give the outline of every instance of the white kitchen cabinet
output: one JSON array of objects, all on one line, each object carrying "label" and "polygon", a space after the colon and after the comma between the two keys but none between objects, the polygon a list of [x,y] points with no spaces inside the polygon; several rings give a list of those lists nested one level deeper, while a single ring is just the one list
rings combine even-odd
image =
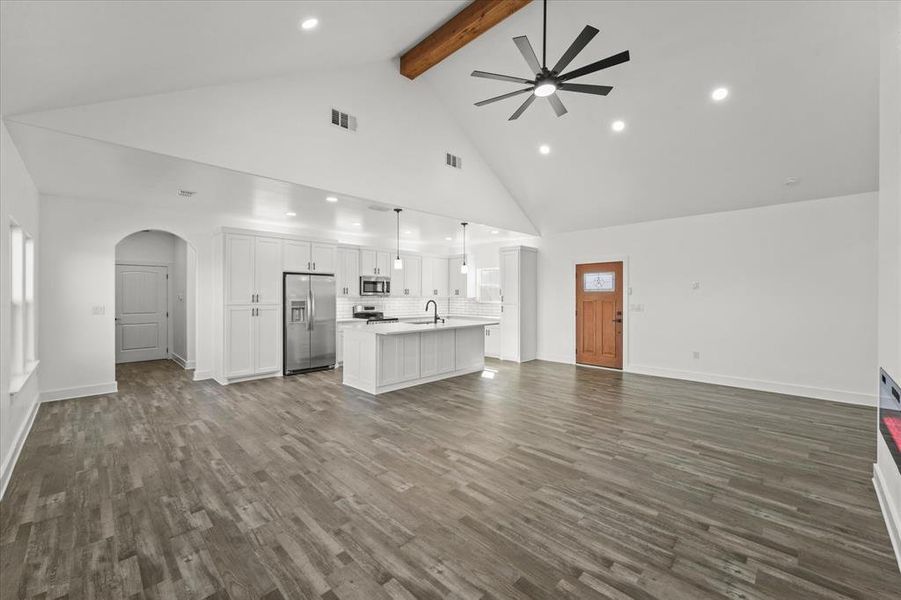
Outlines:
[{"label": "white kitchen cabinet", "polygon": [[436,298],[448,297],[448,259],[432,257],[422,257],[422,273],[421,294],[423,297]]},{"label": "white kitchen cabinet", "polygon": [[359,296],[360,254],[360,250],[353,248],[337,248],[336,283],[337,295],[341,297],[355,297]]},{"label": "white kitchen cabinet", "polygon": [[422,332],[421,337],[421,354],[420,377],[429,377],[454,371],[456,367],[455,354],[455,330],[445,330],[444,331]]},{"label": "white kitchen cabinet", "polygon": [[225,376],[230,377],[246,377],[254,374],[254,338],[253,321],[256,307],[244,306],[227,308],[225,328],[226,337],[225,352]]},{"label": "white kitchen cabinet", "polygon": [[283,247],[283,254],[284,258],[283,265],[284,272],[307,272],[310,270],[312,259],[311,253],[312,249],[309,242],[285,240]]},{"label": "white kitchen cabinet", "polygon": [[294,272],[335,273],[336,265],[336,245],[313,242],[286,240],[284,244],[284,257],[283,268],[285,272]]},{"label": "white kitchen cabinet", "polygon": [[484,363],[484,340],[485,336],[482,327],[472,327],[474,328],[457,329],[455,339],[455,371],[469,371],[475,369],[480,369]]},{"label": "white kitchen cabinet", "polygon": [[449,284],[448,295],[451,297],[467,297],[468,287],[468,276],[460,272],[463,261],[462,257],[453,257],[448,260],[448,286]]},{"label": "white kitchen cabinet", "polygon": [[517,246],[500,249],[500,261],[502,290],[500,337],[500,359],[523,362],[535,359],[537,354],[537,250],[529,247]]},{"label": "white kitchen cabinet", "polygon": [[255,303],[262,304],[277,304],[281,302],[282,265],[282,240],[275,238],[255,237],[254,262]]},{"label": "white kitchen cabinet", "polygon": [[225,253],[226,271],[225,276],[226,304],[251,304],[254,300],[255,289],[254,276],[254,237],[246,235],[228,235],[225,239]]},{"label": "white kitchen cabinet", "polygon": [[501,334],[499,325],[485,326],[485,356],[496,358],[500,358],[501,348]]},{"label": "white kitchen cabinet", "polygon": [[420,364],[420,333],[383,336],[378,337],[380,361],[378,369],[378,385],[389,385],[419,378]]},{"label": "white kitchen cabinet", "polygon": [[391,296],[399,296],[418,297],[422,296],[422,257],[408,254],[401,254],[400,257],[403,263],[403,269],[392,269],[391,276]]},{"label": "white kitchen cabinet", "polygon": [[392,255],[388,252],[366,249],[360,250],[360,275],[370,275],[391,276],[391,271]]},{"label": "white kitchen cabinet", "polygon": [[330,273],[332,274],[336,272],[336,245],[320,243],[311,243],[311,272],[320,273]]},{"label": "white kitchen cabinet", "polygon": [[280,319],[281,311],[278,305],[267,305],[263,306],[235,306],[226,308],[225,376],[229,378],[240,378],[274,373],[281,370],[281,334]]}]

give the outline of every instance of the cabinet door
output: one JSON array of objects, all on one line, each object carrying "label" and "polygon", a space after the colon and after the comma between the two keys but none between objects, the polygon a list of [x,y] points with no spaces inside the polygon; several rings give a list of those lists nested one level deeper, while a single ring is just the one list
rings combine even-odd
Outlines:
[{"label": "cabinet door", "polygon": [[336,273],[336,247],[328,244],[312,243],[311,250],[312,271],[319,273]]},{"label": "cabinet door", "polygon": [[250,304],[253,300],[253,296],[256,292],[255,288],[253,271],[254,265],[254,238],[250,236],[227,234],[225,239],[226,289],[226,304]]},{"label": "cabinet door", "polygon": [[383,276],[391,276],[392,266],[394,256],[387,252],[378,252],[376,257],[377,261],[376,265],[377,269],[377,274]]},{"label": "cabinet door", "polygon": [[359,295],[360,252],[356,249],[340,248],[337,252],[338,259],[337,263],[336,284],[338,296],[355,297]]},{"label": "cabinet door", "polygon": [[309,242],[291,241],[285,241],[283,246],[284,258],[284,271],[289,272],[307,272],[311,270],[312,257],[311,256],[311,245]]},{"label": "cabinet door", "polygon": [[380,356],[380,360],[378,376],[378,385],[388,385],[418,378],[420,363],[420,334],[388,335],[377,336]]},{"label": "cabinet door", "polygon": [[421,267],[421,296],[428,298],[433,298],[437,296],[437,291],[434,285],[434,259],[430,257],[423,257]]},{"label": "cabinet door", "polygon": [[519,306],[504,304],[502,308],[500,332],[501,341],[500,358],[504,360],[520,361],[520,343],[519,338],[520,334],[519,311]]},{"label": "cabinet door", "polygon": [[276,304],[281,301],[282,257],[282,243],[280,239],[257,237],[255,241],[254,260],[254,276],[255,282],[254,291],[258,296],[256,302],[266,304]]},{"label": "cabinet door", "polygon": [[433,286],[437,291],[436,295],[443,298],[449,296],[448,287],[449,283],[448,274],[449,276],[448,263],[448,259],[436,258],[433,261]]},{"label": "cabinet door", "polygon": [[503,303],[517,305],[519,302],[519,256],[517,251],[506,251],[501,254],[500,260],[501,276],[501,294]]},{"label": "cabinet door", "polygon": [[455,330],[445,330],[444,331],[424,332],[420,334],[421,354],[420,369],[422,378],[455,371]]},{"label": "cabinet door", "polygon": [[373,250],[360,250],[360,275],[376,275],[378,266],[377,261],[377,252]]},{"label": "cabinet door", "polygon": [[253,317],[254,333],[254,374],[262,374],[276,372],[281,370],[281,322],[280,318],[281,310],[279,306],[261,306],[255,307],[257,315]]},{"label": "cabinet door", "polygon": [[226,307],[225,356],[225,377],[239,377],[252,375],[254,371],[254,336],[253,327],[256,317],[252,316],[256,307]]},{"label": "cabinet door", "polygon": [[495,325],[485,327],[485,356],[488,356],[496,358],[500,357],[501,342],[500,341],[500,326]]},{"label": "cabinet door", "polygon": [[402,255],[404,263],[404,286],[406,291],[406,295],[412,297],[420,297],[423,295],[422,284],[422,257],[410,255]]},{"label": "cabinet door", "polygon": [[472,327],[470,328],[462,328],[455,330],[455,364],[456,370],[474,370],[483,367],[484,363],[484,349],[485,337],[482,327]]}]

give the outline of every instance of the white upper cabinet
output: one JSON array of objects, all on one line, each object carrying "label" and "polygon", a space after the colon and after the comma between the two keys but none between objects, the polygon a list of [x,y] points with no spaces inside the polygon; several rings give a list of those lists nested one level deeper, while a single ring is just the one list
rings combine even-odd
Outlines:
[{"label": "white upper cabinet", "polygon": [[368,249],[360,250],[360,275],[370,275],[391,276],[392,258],[391,254],[387,252]]},{"label": "white upper cabinet", "polygon": [[280,267],[282,263],[282,240],[274,238],[255,237],[254,261],[255,303],[270,304],[277,304],[281,302],[281,285],[282,271]]},{"label": "white upper cabinet", "polygon": [[338,296],[353,297],[359,296],[360,250],[352,248],[338,248],[337,253],[336,284]]},{"label": "white upper cabinet", "polygon": [[254,265],[254,237],[245,235],[227,235],[225,243],[226,273],[226,304],[251,304],[254,300],[255,288],[253,271]]},{"label": "white upper cabinet", "polygon": [[283,267],[285,272],[306,272],[310,271],[312,265],[311,246],[310,242],[294,241],[284,241],[284,260]]},{"label": "white upper cabinet", "polygon": [[284,241],[284,271],[292,272],[336,273],[336,246],[331,244],[296,241]]},{"label": "white upper cabinet", "polygon": [[448,294],[451,297],[467,297],[467,275],[460,272],[463,261],[463,257],[456,257],[448,259],[448,281],[449,285]]},{"label": "white upper cabinet", "polygon": [[422,257],[408,254],[400,254],[403,265],[402,269],[394,269],[392,264],[391,279],[391,296],[405,296],[418,297],[423,295],[422,288]]},{"label": "white upper cabinet", "polygon": [[312,243],[311,248],[311,271],[318,273],[336,273],[336,246],[328,244],[318,243]]},{"label": "white upper cabinet", "polygon": [[448,260],[446,259],[431,257],[422,257],[422,297],[439,298],[448,296]]}]

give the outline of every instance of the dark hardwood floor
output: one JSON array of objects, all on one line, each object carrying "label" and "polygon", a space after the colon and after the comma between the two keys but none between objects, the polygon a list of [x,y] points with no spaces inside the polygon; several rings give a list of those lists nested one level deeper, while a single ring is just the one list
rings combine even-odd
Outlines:
[{"label": "dark hardwood floor", "polygon": [[489,361],[489,371],[374,397],[340,385],[340,370],[219,387],[213,382],[194,383],[172,363],[163,361],[120,366],[118,394],[42,405],[0,508],[1,598],[318,598],[324,600],[437,598],[674,599],[899,599],[901,581],[870,480],[874,455],[874,413],[870,409],[779,395],[538,362],[519,365]]}]

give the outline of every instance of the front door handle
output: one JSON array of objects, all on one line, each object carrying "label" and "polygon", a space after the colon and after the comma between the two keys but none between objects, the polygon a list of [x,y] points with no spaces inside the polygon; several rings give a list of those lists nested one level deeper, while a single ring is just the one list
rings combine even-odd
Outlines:
[{"label": "front door handle", "polygon": [[617,323],[621,323],[624,321],[621,319],[613,319],[612,322]]}]

